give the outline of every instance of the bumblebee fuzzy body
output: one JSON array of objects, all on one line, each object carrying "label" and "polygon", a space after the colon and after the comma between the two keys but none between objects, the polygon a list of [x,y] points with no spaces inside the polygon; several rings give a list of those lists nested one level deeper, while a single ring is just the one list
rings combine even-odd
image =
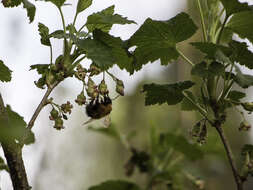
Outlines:
[{"label": "bumblebee fuzzy body", "polygon": [[96,102],[92,101],[86,106],[86,111],[87,115],[93,119],[99,119],[104,117],[108,115],[112,110],[112,103],[111,99],[107,96],[105,96],[103,100],[99,101],[99,99],[97,99],[94,101]]}]

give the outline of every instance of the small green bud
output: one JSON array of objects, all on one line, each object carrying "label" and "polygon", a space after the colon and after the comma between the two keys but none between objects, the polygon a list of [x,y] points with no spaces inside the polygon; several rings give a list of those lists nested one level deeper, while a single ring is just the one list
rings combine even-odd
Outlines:
[{"label": "small green bud", "polygon": [[88,80],[88,88],[94,88],[96,86],[94,82],[90,77]]},{"label": "small green bud", "polygon": [[53,108],[50,113],[50,118],[49,116],[50,120],[54,120],[58,118],[59,116],[59,112],[54,108]]},{"label": "small green bud", "polygon": [[65,75],[63,71],[61,71],[56,74],[56,79],[60,81],[64,79],[64,75]]},{"label": "small green bud", "polygon": [[71,110],[73,107],[73,106],[68,100],[66,104],[62,104],[61,107],[61,108],[64,113],[68,113],[71,114]]},{"label": "small green bud", "polygon": [[117,78],[116,85],[116,92],[120,94],[122,96],[124,96],[124,86],[123,81],[122,81],[118,79]]},{"label": "small green bud", "polygon": [[51,70],[55,72],[57,71],[57,68],[55,64],[51,64],[53,65],[50,65]]},{"label": "small green bud", "polygon": [[91,97],[92,97],[94,92],[95,92],[95,89],[92,87],[88,87],[86,90],[88,96]]},{"label": "small green bud", "polygon": [[100,84],[99,85],[99,90],[100,94],[104,95],[108,94],[108,91],[107,86],[105,82],[105,80],[102,80]]},{"label": "small green bud", "polygon": [[47,72],[46,79],[46,83],[49,87],[50,86],[56,81],[56,79],[55,75],[51,72],[49,72],[48,74]]},{"label": "small green bud", "polygon": [[55,121],[55,123],[54,128],[58,130],[64,129],[63,124],[63,120],[61,118],[57,118]]},{"label": "small green bud", "polygon": [[245,120],[241,122],[239,127],[239,131],[248,131],[251,127],[250,123],[247,121]]},{"label": "small green bud", "polygon": [[80,106],[85,104],[86,102],[86,98],[83,91],[77,96],[77,97],[75,101],[79,106],[80,104]]},{"label": "small green bud", "polygon": [[253,102],[244,102],[246,103],[241,103],[242,107],[247,111],[252,112],[253,110]]},{"label": "small green bud", "polygon": [[90,75],[91,76],[97,75],[101,73],[102,72],[101,69],[94,64],[91,64],[89,69]]}]

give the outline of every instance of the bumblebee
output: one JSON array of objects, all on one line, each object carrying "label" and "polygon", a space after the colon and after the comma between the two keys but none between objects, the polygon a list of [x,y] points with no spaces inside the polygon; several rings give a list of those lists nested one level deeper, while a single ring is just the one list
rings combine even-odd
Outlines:
[{"label": "bumblebee", "polygon": [[99,98],[95,98],[97,99],[92,101],[86,106],[86,114],[93,119],[100,119],[108,115],[109,115],[112,110],[112,101],[109,96],[103,96],[103,99],[99,100]]}]

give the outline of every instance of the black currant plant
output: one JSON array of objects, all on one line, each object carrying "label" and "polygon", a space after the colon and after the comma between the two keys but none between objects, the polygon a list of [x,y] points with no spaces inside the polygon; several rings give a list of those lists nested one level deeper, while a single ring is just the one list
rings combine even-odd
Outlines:
[{"label": "black currant plant", "polygon": [[[102,104],[105,99],[109,97],[109,91],[106,84],[105,75],[111,77],[116,83],[116,92],[120,95],[124,96],[124,85],[122,81],[110,73],[109,69],[115,65],[131,74],[142,69],[142,65],[159,60],[165,66],[181,57],[192,66],[191,75],[199,78],[194,82],[189,80],[170,84],[144,84],[143,89],[146,105],[164,104],[173,105],[181,103],[183,110],[194,111],[198,112],[201,118],[193,128],[191,133],[202,145],[207,139],[208,128],[212,127],[216,129],[223,144],[234,176],[234,180],[238,190],[243,190],[243,184],[253,173],[253,145],[246,144],[242,149],[242,167],[237,166],[228,140],[224,132],[224,123],[226,122],[228,109],[240,109],[253,112],[253,103],[241,101],[247,95],[242,91],[233,90],[233,86],[237,85],[242,88],[247,88],[253,85],[253,76],[243,74],[240,69],[241,65],[253,70],[253,53],[249,51],[246,43],[234,40],[233,34],[237,34],[241,38],[253,43],[253,34],[251,26],[253,25],[253,8],[246,3],[241,3],[237,0],[196,0],[200,16],[203,39],[199,42],[190,42],[192,46],[199,50],[199,57],[203,58],[202,63],[193,63],[180,49],[178,44],[190,38],[197,32],[198,28],[188,14],[183,12],[166,21],[159,21],[148,18],[134,34],[128,40],[124,41],[109,34],[111,27],[115,24],[135,24],[135,22],[114,13],[114,5],[89,16],[81,28],[77,29],[76,24],[79,13],[83,12],[92,4],[92,0],[78,0],[75,16],[72,23],[66,23],[61,6],[70,5],[64,0],[44,0],[54,4],[58,10],[62,21],[62,29],[51,32],[46,25],[39,23],[38,28],[41,39],[41,44],[49,47],[50,55],[49,64],[43,64],[31,65],[31,70],[36,70],[41,77],[34,83],[38,88],[46,90],[45,94],[35,111],[28,124],[17,113],[13,111],[9,105],[5,106],[2,98],[0,95],[0,140],[7,161],[7,165],[0,158],[1,168],[9,171],[14,189],[30,189],[22,156],[22,146],[33,143],[35,139],[32,130],[36,119],[42,109],[49,104],[52,108],[49,118],[54,122],[54,128],[59,130],[63,129],[63,120],[67,120],[73,106],[70,102],[59,105],[49,96],[56,87],[67,78],[74,77],[82,83],[81,90],[75,101],[80,106],[97,103]],[[151,130],[151,149],[150,153],[138,150],[128,144],[111,125],[108,129],[98,129],[98,131],[117,138],[133,154],[126,165],[126,174],[130,177],[136,166],[142,173],[146,173],[151,177],[146,189],[159,189],[160,184],[165,185],[166,189],[183,189],[175,183],[176,174],[172,175],[170,169],[174,164],[164,157],[171,157],[170,146],[188,159],[193,160],[199,159],[203,156],[200,148],[187,142],[183,136],[169,133],[155,135],[155,130]],[[132,189],[137,190],[142,189],[137,185],[123,180],[112,180],[90,188],[90,190],[119,189]],[[26,9],[30,22],[34,21],[35,11],[35,6],[27,0],[2,0],[2,4],[6,7],[13,7],[21,5]],[[52,37],[63,41],[62,53],[53,61],[53,48],[51,42]],[[11,72],[0,60],[0,81],[5,82],[11,81]],[[192,181],[198,189],[203,189],[203,182],[182,170],[183,175]],[[241,110],[242,121],[239,127],[239,131],[247,131],[251,128],[244,116]],[[92,60],[92,64],[88,67],[81,64],[84,59]],[[93,80],[93,76],[101,75],[101,82],[97,85]],[[197,89],[194,94],[190,89],[195,85]]]}]

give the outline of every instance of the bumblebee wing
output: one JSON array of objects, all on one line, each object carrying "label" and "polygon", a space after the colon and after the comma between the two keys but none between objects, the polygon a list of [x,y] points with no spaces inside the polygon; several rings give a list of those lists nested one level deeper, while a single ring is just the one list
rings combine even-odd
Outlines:
[{"label": "bumblebee wing", "polygon": [[86,125],[92,122],[94,120],[92,118],[90,119],[82,124],[82,125]]}]

